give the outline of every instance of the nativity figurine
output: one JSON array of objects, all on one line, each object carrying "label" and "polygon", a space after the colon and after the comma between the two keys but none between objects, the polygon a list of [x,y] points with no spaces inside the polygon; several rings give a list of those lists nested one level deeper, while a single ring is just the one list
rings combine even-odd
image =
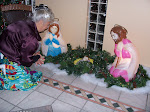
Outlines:
[{"label": "nativity figurine", "polygon": [[116,57],[110,69],[110,74],[112,74],[114,78],[115,77],[120,77],[120,76],[124,78],[126,82],[128,82],[134,78],[135,78],[139,65],[139,56],[138,51],[132,42],[128,39],[127,38],[127,33],[128,33],[126,29],[123,27],[119,25],[115,25],[111,30],[110,32],[111,36],[115,43],[115,48],[114,50]]},{"label": "nativity figurine", "polygon": [[42,49],[42,53],[46,56],[53,56],[51,57],[57,56],[62,53],[68,52],[67,51],[67,45],[64,40],[63,41],[62,35],[60,31],[60,26],[58,22],[56,21],[55,21],[51,24],[50,25],[48,31],[47,31],[45,36],[42,40],[42,46],[41,44]]}]

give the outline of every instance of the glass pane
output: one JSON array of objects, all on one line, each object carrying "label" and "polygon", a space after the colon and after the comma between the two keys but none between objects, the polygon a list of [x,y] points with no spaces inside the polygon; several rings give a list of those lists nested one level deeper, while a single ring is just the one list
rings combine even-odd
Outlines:
[{"label": "glass pane", "polygon": [[98,4],[96,3],[91,3],[91,12],[95,12],[98,13]]},{"label": "glass pane", "polygon": [[107,9],[106,4],[100,4],[99,7],[99,13],[106,13],[106,7]]},{"label": "glass pane", "polygon": [[99,0],[91,0],[91,2],[99,2]]},{"label": "glass pane", "polygon": [[90,13],[90,22],[97,22],[97,14]]},{"label": "glass pane", "polygon": [[103,14],[99,14],[98,21],[100,23],[101,23],[105,24],[105,20],[106,16],[105,14],[101,15]]},{"label": "glass pane", "polygon": [[96,45],[96,49],[94,50],[102,50],[102,45],[97,43]]},{"label": "glass pane", "polygon": [[96,24],[90,23],[90,27],[89,30],[95,32],[96,32]]},{"label": "glass pane", "polygon": [[88,40],[93,41],[95,41],[95,34],[93,33],[89,33]]},{"label": "glass pane", "polygon": [[107,3],[107,0],[99,0],[103,3]]},{"label": "glass pane", "polygon": [[94,50],[94,43],[92,42],[88,42],[87,48],[93,50]]},{"label": "glass pane", "polygon": [[104,33],[104,30],[105,26],[103,25],[98,25],[98,27],[97,31],[100,33]]},{"label": "glass pane", "polygon": [[103,35],[97,34],[96,42],[100,42],[103,43]]}]

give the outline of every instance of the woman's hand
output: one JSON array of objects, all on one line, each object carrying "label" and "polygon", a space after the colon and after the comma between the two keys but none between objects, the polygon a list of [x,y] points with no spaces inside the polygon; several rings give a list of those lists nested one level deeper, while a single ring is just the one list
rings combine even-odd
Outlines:
[{"label": "woman's hand", "polygon": [[38,52],[33,55],[40,55],[40,59],[39,57],[38,61],[35,62],[37,66],[38,65],[44,64],[45,59],[46,58],[39,53],[41,52]]}]

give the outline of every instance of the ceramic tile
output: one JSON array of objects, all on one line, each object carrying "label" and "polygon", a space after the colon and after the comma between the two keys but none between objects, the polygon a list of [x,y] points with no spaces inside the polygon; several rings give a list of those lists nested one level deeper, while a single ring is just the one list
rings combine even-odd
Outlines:
[{"label": "ceramic tile", "polygon": [[46,95],[43,94],[36,91],[35,91],[32,93],[25,99],[19,104],[18,103],[18,107],[23,108],[21,109],[26,109],[38,107],[42,106],[51,105],[54,101],[55,99]]},{"label": "ceramic tile", "polygon": [[82,110],[79,112],[87,112],[89,111]]},{"label": "ceramic tile", "polygon": [[57,98],[63,91],[53,88],[49,86],[42,84],[44,85],[42,85],[35,91],[38,91],[52,97]]},{"label": "ceramic tile", "polygon": [[67,93],[64,93],[62,94],[57,98],[62,101],[70,104],[77,107],[82,108],[86,102],[87,101],[81,98]]},{"label": "ceramic tile", "polygon": [[76,76],[70,75],[56,74],[54,74],[51,78],[55,79],[59,81],[64,82],[68,84],[71,84],[73,81],[74,80],[76,79]]},{"label": "ceramic tile", "polygon": [[40,66],[36,66],[35,64],[30,67],[32,70],[37,70],[42,72],[43,74],[42,75],[49,77],[53,76],[54,75],[52,71],[45,67]]},{"label": "ceramic tile", "polygon": [[150,93],[148,96],[146,109],[148,112],[150,112]]},{"label": "ceramic tile", "polygon": [[21,108],[17,107],[13,108],[10,112],[14,112],[22,110]]},{"label": "ceramic tile", "polygon": [[97,86],[95,90],[94,89],[94,93],[96,93],[109,98],[116,100],[118,100],[119,96],[121,92],[119,91],[117,91],[111,88],[109,88]]},{"label": "ceramic tile", "polygon": [[0,112],[9,112],[13,107],[14,109],[14,105],[11,104],[7,102],[2,99],[0,99]]},{"label": "ceramic tile", "polygon": [[4,93],[4,90],[0,90],[0,95],[3,91]]},{"label": "ceramic tile", "polygon": [[89,82],[86,82],[81,79],[79,78],[81,77],[77,77],[73,82],[71,85],[84,89],[92,92],[95,88],[96,86],[96,85]]},{"label": "ceramic tile", "polygon": [[84,107],[83,106],[83,110],[87,111],[88,112],[113,112],[113,110],[111,109],[98,104],[88,101]]},{"label": "ceramic tile", "polygon": [[53,112],[52,108],[49,104],[48,106],[45,106],[33,108],[29,109],[22,110],[19,112]]},{"label": "ceramic tile", "polygon": [[44,76],[51,77],[54,75],[52,71],[47,69],[48,68],[42,68],[42,72]]},{"label": "ceramic tile", "polygon": [[37,86],[32,89],[35,90],[41,86],[43,84],[39,83],[38,84]]},{"label": "ceramic tile", "polygon": [[1,93],[0,97],[5,100],[15,105],[17,105],[19,103],[25,98],[32,92],[33,92],[33,90],[25,91],[12,91],[6,90],[2,93]]},{"label": "ceramic tile", "polygon": [[52,106],[53,112],[80,112],[80,109],[71,105],[68,104],[58,100],[56,101],[52,104]]},{"label": "ceramic tile", "polygon": [[30,67],[31,70],[35,70],[35,65],[33,63]]},{"label": "ceramic tile", "polygon": [[147,108],[146,107],[147,94],[131,94],[122,92],[120,96],[119,101],[120,101],[127,104],[137,107],[143,109]]}]

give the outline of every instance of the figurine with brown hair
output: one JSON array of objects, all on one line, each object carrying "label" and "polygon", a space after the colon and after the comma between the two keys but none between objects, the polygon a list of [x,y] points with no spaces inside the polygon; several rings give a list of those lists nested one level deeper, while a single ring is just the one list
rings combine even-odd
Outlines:
[{"label": "figurine with brown hair", "polygon": [[62,36],[60,32],[60,27],[58,23],[59,22],[54,21],[56,22],[54,22],[50,25],[47,34],[46,32],[46,36],[42,39],[42,51],[45,56],[55,56],[59,55],[59,54],[67,51],[67,46],[63,39],[62,40]]},{"label": "figurine with brown hair", "polygon": [[124,78],[126,82],[128,82],[133,78],[135,77],[139,66],[139,57],[138,52],[136,48],[130,40],[128,40],[126,36],[128,32],[127,31],[125,28],[119,25],[115,25],[111,30],[110,32],[111,36],[115,43],[115,47],[114,51],[116,55],[116,57],[110,69],[110,75],[111,73],[114,77],[118,77],[120,76]]}]

